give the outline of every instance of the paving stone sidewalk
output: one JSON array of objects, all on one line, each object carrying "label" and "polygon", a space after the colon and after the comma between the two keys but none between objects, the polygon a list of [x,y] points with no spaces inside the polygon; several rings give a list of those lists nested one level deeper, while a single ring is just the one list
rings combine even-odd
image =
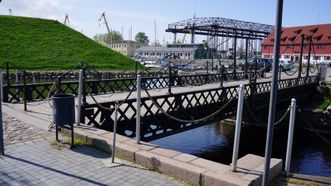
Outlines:
[{"label": "paving stone sidewalk", "polygon": [[4,125],[6,142],[5,149],[5,157],[0,159],[0,185],[92,185],[150,185],[154,186],[161,185],[184,185],[184,184],[164,175],[146,169],[140,166],[124,160],[116,159],[116,162],[121,164],[114,167],[107,167],[105,163],[110,161],[110,154],[97,150],[91,147],[81,146],[71,149],[64,147],[55,147],[51,141],[54,137],[53,133],[34,128],[22,122],[4,115]]}]

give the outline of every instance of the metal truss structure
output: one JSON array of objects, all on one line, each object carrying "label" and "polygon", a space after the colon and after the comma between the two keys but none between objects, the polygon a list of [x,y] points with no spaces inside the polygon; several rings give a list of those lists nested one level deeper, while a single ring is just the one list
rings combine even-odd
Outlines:
[{"label": "metal truss structure", "polygon": [[275,26],[263,24],[244,21],[237,20],[218,17],[201,17],[199,18],[193,18],[169,24],[165,32],[170,32],[175,34],[179,33],[197,35],[209,35],[215,37],[224,37],[248,39],[255,39],[262,40],[270,34],[273,30]]}]

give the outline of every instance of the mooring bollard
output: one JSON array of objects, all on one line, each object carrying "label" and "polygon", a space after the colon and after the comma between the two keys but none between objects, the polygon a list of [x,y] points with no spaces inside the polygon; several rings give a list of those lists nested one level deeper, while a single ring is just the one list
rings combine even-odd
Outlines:
[{"label": "mooring bollard", "polygon": [[118,105],[116,102],[115,107],[115,112],[114,110],[115,114],[114,122],[113,131],[113,136],[112,151],[112,163],[114,163],[115,155],[115,150],[116,138],[117,128],[118,112]]},{"label": "mooring bollard", "polygon": [[81,68],[79,75],[79,80],[78,95],[78,100],[77,113],[77,117],[76,122],[78,126],[80,125],[81,121],[81,111],[82,99],[82,95],[83,79],[83,71]]},{"label": "mooring bollard", "polygon": [[290,115],[289,128],[288,135],[287,148],[286,155],[285,168],[286,176],[289,176],[290,172],[290,164],[292,151],[293,137],[295,121],[296,103],[296,99],[293,98],[291,101],[290,111]]},{"label": "mooring bollard", "polygon": [[140,142],[140,128],[141,106],[141,76],[142,75],[138,74],[137,79],[137,97],[136,114],[136,143],[139,144]]},{"label": "mooring bollard", "polygon": [[232,164],[232,171],[236,171],[237,167],[237,163],[239,148],[240,139],[240,135],[242,119],[242,115],[244,98],[244,92],[245,90],[243,85],[241,84],[239,88],[239,94],[237,110],[236,122],[235,131],[234,145],[233,149]]}]

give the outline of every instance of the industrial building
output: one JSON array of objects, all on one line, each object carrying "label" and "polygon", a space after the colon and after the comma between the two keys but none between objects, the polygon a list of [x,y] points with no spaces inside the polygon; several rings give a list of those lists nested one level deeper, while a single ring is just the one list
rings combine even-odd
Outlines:
[{"label": "industrial building", "polygon": [[128,40],[124,40],[122,41],[117,41],[110,43],[108,43],[108,47],[112,49],[117,52],[118,52],[123,55],[125,55],[129,57],[133,57],[135,53],[136,50],[141,47],[141,43],[139,43],[135,41]]},{"label": "industrial building", "polygon": [[[301,43],[303,43],[303,61],[305,64],[308,60],[309,52],[309,45],[311,45],[310,52],[310,61],[313,63],[318,63],[322,61],[331,61],[331,24],[323,24],[319,25],[302,26],[294,27],[290,27],[282,29],[281,40],[281,53],[280,55],[282,60],[285,60],[297,62],[299,61],[301,48]],[[267,58],[273,58],[274,48],[274,32],[272,32],[264,41],[262,44],[262,57]]]}]

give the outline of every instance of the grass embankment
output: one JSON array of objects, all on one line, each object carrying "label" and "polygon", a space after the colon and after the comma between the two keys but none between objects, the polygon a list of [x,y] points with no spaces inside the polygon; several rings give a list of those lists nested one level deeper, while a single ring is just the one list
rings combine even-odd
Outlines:
[{"label": "grass embankment", "polygon": [[4,62],[8,60],[12,66],[22,70],[55,70],[76,69],[80,68],[80,61],[85,61],[88,66],[97,69],[109,70],[134,69],[134,61],[96,42],[82,34],[54,20],[48,20],[44,19],[10,16],[0,16],[0,39],[1,43],[0,48],[0,58],[1,68],[4,68]]}]

